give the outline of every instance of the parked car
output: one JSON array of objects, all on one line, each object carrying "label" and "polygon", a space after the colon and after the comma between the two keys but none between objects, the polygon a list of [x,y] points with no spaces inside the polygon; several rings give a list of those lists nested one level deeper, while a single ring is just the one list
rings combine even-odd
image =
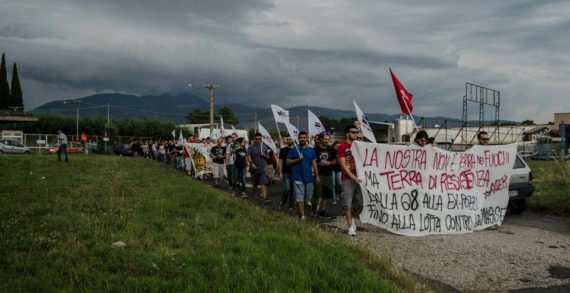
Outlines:
[{"label": "parked car", "polygon": [[533,156],[538,153],[537,152],[527,151],[519,151],[518,154],[521,158],[528,158]]},{"label": "parked car", "polygon": [[33,152],[29,148],[23,145],[16,141],[8,139],[0,139],[0,154],[30,154]]},{"label": "parked car", "polygon": [[[82,153],[86,150],[85,149],[80,142],[68,142],[67,151],[69,153]],[[49,153],[54,154],[59,150],[59,145],[56,143],[54,143],[50,148],[48,151]]]},{"label": "parked car", "polygon": [[534,191],[533,175],[529,167],[521,156],[517,155],[516,157],[512,175],[511,174],[509,189],[509,197],[508,210],[513,214],[520,214],[524,212],[526,208],[526,199],[532,195]]},{"label": "parked car", "polygon": [[113,147],[113,153],[120,156],[134,156],[135,154],[135,152],[129,144],[115,144]]},{"label": "parked car", "polygon": [[559,156],[556,151],[551,150],[549,151],[541,151],[537,153],[530,158],[533,160],[554,160],[559,159]]}]

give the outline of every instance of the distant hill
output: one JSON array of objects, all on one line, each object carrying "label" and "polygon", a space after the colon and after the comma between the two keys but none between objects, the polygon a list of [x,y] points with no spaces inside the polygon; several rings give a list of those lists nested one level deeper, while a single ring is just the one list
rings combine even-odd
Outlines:
[{"label": "distant hill", "polygon": [[[176,95],[165,94],[157,96],[139,96],[115,93],[105,93],[74,99],[54,101],[47,103],[33,110],[32,113],[56,113],[64,115],[75,115],[77,105],[81,116],[107,116],[107,104],[109,104],[109,111],[112,118],[117,118],[151,116],[174,121],[178,123],[184,123],[186,115],[195,109],[207,110],[210,103],[201,97],[188,93]],[[228,103],[214,105],[215,113],[222,107],[229,107],[239,119],[241,127],[251,127],[255,120],[255,113],[264,126],[270,128],[274,126],[272,114],[268,104],[266,108],[255,107],[237,103]],[[297,106],[288,109],[290,112],[291,122],[296,125],[298,116],[300,129],[306,129],[307,121],[307,108],[319,116],[323,115],[333,119],[356,117],[353,109],[347,110],[341,110],[319,107]],[[387,122],[392,122],[401,115],[393,115],[374,113],[365,113],[370,121]],[[449,124],[455,126],[460,123],[460,119],[441,117],[425,119],[427,127],[442,123],[446,118]],[[416,117],[418,123],[420,118]]]}]

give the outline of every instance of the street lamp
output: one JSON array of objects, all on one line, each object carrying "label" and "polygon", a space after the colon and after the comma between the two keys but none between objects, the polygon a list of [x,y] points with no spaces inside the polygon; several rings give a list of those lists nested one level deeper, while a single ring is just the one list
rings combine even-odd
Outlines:
[{"label": "street lamp", "polygon": [[[221,87],[220,85],[212,84],[204,84],[201,86],[209,90],[210,96],[210,134],[211,134],[213,130],[214,118],[214,101],[215,89]],[[192,87],[193,87],[192,83],[187,86]]]},{"label": "street lamp", "polygon": [[[74,105],[75,103],[76,111],[76,141],[79,141],[79,130],[78,132],[79,126],[79,104],[82,102],[78,100],[73,100]],[[65,101],[64,100],[63,104],[67,104],[69,102]]]}]

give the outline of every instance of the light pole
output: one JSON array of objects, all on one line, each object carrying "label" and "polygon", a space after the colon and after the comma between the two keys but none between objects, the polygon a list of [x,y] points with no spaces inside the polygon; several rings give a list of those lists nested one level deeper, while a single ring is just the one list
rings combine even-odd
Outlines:
[{"label": "light pole", "polygon": [[[220,85],[212,84],[204,84],[201,86],[209,90],[210,96],[209,95],[210,103],[210,134],[211,134],[213,130],[214,116],[214,103],[215,89],[220,87]],[[193,85],[189,83],[188,87],[193,87]]]},{"label": "light pole", "polygon": [[[74,105],[75,103],[76,111],[76,141],[79,141],[79,130],[78,132],[79,126],[79,104],[82,102],[78,100],[73,100]],[[67,101],[62,102],[65,104],[67,104]]]}]

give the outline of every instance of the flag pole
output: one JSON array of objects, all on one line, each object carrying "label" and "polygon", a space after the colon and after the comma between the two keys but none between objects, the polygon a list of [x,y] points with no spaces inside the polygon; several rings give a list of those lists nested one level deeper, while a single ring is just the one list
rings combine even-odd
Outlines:
[{"label": "flag pole", "polygon": [[282,138],[279,127],[278,128],[278,123],[279,122],[275,121],[276,126],[278,131],[279,143],[280,146],[282,142]]},{"label": "flag pole", "polygon": [[[300,155],[300,152],[295,140],[291,135],[291,133],[288,134],[292,137],[292,138],[294,145],[297,150],[297,151]],[[289,133],[289,128],[287,128],[287,129]],[[277,122],[276,123],[277,125]],[[297,138],[298,140],[298,137]]]},{"label": "flag pole", "polygon": [[413,119],[413,115],[412,115],[410,110],[407,104],[407,103],[404,102],[404,106],[405,105],[407,110],[409,114],[408,114],[411,118],[414,124],[415,128],[416,131],[420,131],[419,130],[414,118]]}]

